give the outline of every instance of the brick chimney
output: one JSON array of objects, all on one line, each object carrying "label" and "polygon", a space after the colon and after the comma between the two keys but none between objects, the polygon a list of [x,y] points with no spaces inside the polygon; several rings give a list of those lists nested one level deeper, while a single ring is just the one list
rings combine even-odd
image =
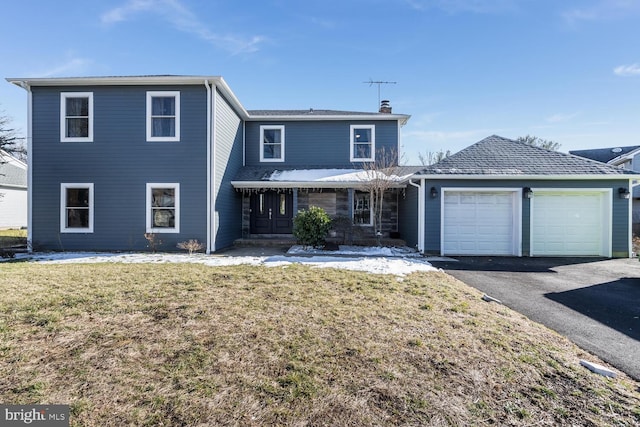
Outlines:
[{"label": "brick chimney", "polygon": [[388,100],[382,100],[381,103],[379,111],[379,113],[390,114],[392,113],[392,108],[390,105],[390,101]]}]

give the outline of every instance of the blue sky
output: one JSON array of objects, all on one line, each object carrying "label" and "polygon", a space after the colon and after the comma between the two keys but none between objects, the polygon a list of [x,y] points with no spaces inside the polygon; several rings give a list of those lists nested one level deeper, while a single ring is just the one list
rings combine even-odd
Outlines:
[{"label": "blue sky", "polygon": [[[378,107],[378,86],[362,83],[371,80],[398,82],[381,86],[382,99],[390,99],[394,112],[413,116],[403,130],[405,162],[418,164],[418,154],[442,150],[457,151],[491,134],[514,138],[528,134],[560,142],[563,150],[640,144],[640,0],[324,0],[199,1],[189,0],[25,1],[4,3],[0,31],[1,77],[42,77],[163,74],[222,75],[247,109],[326,109],[376,111]],[[26,130],[26,92],[3,81],[0,85],[0,107],[19,129]]]}]

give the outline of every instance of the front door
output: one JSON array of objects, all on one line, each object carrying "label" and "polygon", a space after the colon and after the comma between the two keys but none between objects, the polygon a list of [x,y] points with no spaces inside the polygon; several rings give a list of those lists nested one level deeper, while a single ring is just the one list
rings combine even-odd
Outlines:
[{"label": "front door", "polygon": [[271,191],[256,193],[251,194],[251,205],[250,232],[253,234],[291,234],[293,225],[293,195],[290,193],[279,193]]}]

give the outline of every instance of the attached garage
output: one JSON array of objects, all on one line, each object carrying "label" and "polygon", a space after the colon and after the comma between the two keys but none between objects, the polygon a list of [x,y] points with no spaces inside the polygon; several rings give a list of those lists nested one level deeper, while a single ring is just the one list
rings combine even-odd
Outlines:
[{"label": "attached garage", "polygon": [[441,254],[446,255],[520,255],[520,220],[521,214],[520,189],[452,189],[442,188],[442,219]]},{"label": "attached garage", "polygon": [[423,169],[412,177],[409,183],[421,189],[418,204],[418,249],[426,254],[456,256],[581,256],[628,257],[632,254],[631,239],[632,213],[630,199],[632,181],[640,178],[640,174],[597,162],[493,135]]},{"label": "attached garage", "polygon": [[593,190],[585,189],[579,190],[533,189],[534,196],[531,200],[531,247],[530,252],[532,256],[611,256],[611,240],[612,218],[611,214],[612,194],[611,190],[597,189]]}]

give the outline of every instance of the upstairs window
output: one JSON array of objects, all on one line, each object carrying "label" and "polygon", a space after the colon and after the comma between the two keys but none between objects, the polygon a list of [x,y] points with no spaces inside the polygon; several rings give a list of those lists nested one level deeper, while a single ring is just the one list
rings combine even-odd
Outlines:
[{"label": "upstairs window", "polygon": [[375,147],[375,125],[350,125],[350,161],[354,162],[367,161],[374,161]]},{"label": "upstairs window", "polygon": [[63,183],[61,186],[61,233],[93,233],[93,184],[78,184]]},{"label": "upstairs window", "polygon": [[157,91],[155,92],[147,92],[147,122],[146,126],[147,136],[147,141],[180,141],[180,92],[176,91]]},{"label": "upstairs window", "polygon": [[93,142],[93,93],[89,92],[63,92],[61,95],[61,116],[60,125],[62,142]]},{"label": "upstairs window", "polygon": [[260,126],[260,162],[283,162],[284,160],[285,145],[284,126]]},{"label": "upstairs window", "polygon": [[180,199],[179,184],[147,184],[146,229],[147,233],[178,233],[180,221],[179,201]]}]

